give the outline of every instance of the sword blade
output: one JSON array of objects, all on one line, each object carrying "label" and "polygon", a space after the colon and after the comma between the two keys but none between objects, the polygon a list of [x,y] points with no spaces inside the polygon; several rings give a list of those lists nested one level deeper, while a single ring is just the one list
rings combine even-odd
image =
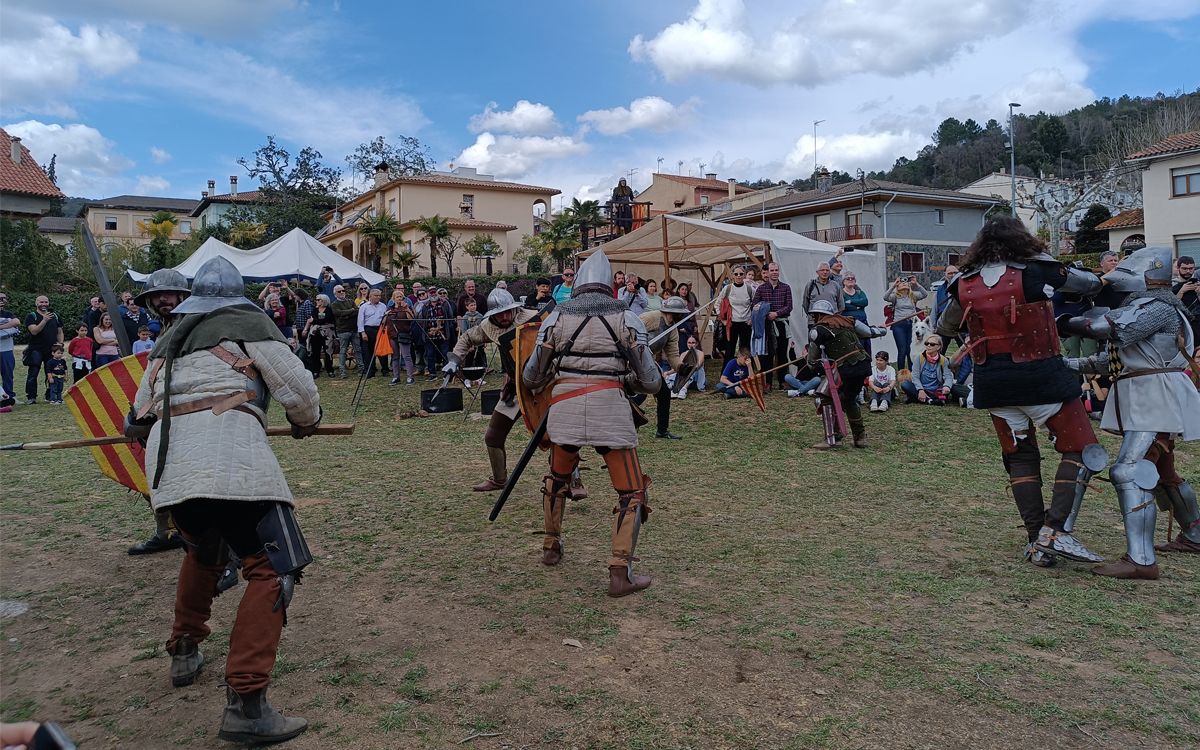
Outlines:
[{"label": "sword blade", "polygon": [[512,471],[500,495],[494,505],[488,517],[488,521],[495,521],[515,487],[517,482],[536,452],[547,430],[548,411],[532,435],[530,440]]}]

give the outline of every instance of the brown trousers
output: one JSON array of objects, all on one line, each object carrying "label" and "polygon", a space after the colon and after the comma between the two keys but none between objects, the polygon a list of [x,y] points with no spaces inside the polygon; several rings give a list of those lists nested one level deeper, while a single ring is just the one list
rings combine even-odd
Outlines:
[{"label": "brown trousers", "polygon": [[271,504],[210,500],[192,500],[175,507],[172,515],[189,547],[181,566],[177,587],[174,622],[166,650],[172,654],[178,641],[186,635],[194,644],[203,641],[210,633],[209,621],[217,582],[225,566],[222,537],[242,562],[242,575],[247,583],[230,636],[225,675],[226,684],[240,695],[267,687],[275,661],[285,619],[284,608],[274,609],[280,595],[278,576],[264,552],[256,531],[257,524]]}]

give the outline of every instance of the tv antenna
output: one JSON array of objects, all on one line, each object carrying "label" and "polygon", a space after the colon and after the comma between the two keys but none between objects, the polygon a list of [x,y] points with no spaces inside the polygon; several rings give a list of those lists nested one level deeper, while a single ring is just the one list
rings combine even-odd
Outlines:
[{"label": "tv antenna", "polygon": [[679,160],[677,163],[677,174],[682,174],[682,168],[684,164],[684,160]]},{"label": "tv antenna", "polygon": [[657,170],[660,174],[662,171],[662,165],[665,159],[661,156],[657,158]]}]

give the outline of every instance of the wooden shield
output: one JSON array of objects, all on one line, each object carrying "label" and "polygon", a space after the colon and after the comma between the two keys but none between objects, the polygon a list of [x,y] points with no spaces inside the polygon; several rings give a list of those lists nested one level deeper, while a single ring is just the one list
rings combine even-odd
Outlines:
[{"label": "wooden shield", "polygon": [[[72,386],[65,394],[65,399],[84,437],[95,438],[122,435],[125,417],[129,410],[146,367],[149,353],[144,353],[125,357],[98,368]],[[91,452],[103,474],[124,486],[145,495],[150,495],[144,467],[144,450],[140,443],[134,442],[91,447]]]},{"label": "wooden shield", "polygon": [[[536,346],[536,341],[542,320],[538,318],[519,325],[516,330],[512,345],[512,353],[515,369],[516,396],[524,422],[531,435],[534,433],[548,412],[552,388],[548,387],[535,394],[523,381],[523,369]],[[550,443],[548,437],[544,437],[540,447],[549,449]]]}]

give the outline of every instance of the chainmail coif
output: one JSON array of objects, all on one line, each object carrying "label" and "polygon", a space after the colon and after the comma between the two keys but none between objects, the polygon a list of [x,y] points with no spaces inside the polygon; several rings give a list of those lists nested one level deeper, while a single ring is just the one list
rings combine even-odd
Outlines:
[{"label": "chainmail coif", "polygon": [[629,309],[628,304],[602,292],[582,294],[556,306],[556,310],[562,315],[601,316],[624,312]]}]

